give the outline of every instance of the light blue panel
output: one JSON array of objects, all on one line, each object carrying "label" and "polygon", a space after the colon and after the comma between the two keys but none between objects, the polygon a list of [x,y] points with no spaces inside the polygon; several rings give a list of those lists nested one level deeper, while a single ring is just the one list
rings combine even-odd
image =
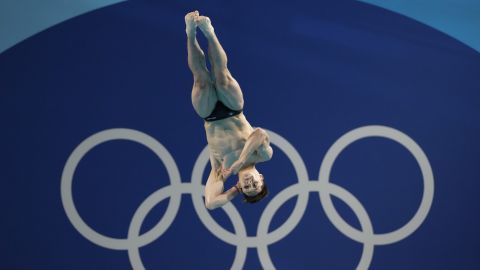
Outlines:
[{"label": "light blue panel", "polygon": [[[0,5],[0,53],[21,41],[43,30],[63,21],[87,12],[109,5],[124,1],[125,0],[89,0],[77,1],[45,0],[41,1],[31,0],[1,0]],[[423,0],[417,1],[395,0],[386,1],[378,0],[359,0],[367,3],[385,8],[412,18],[446,33],[477,50],[480,51],[480,1],[476,0]]]},{"label": "light blue panel", "polygon": [[61,22],[82,14],[105,6],[124,1],[124,0],[41,0],[0,0],[0,53],[29,37],[41,31]]},{"label": "light blue panel", "polygon": [[407,16],[441,31],[451,36],[468,45],[478,51],[480,51],[480,0],[418,0],[414,1],[410,0],[360,0]]}]

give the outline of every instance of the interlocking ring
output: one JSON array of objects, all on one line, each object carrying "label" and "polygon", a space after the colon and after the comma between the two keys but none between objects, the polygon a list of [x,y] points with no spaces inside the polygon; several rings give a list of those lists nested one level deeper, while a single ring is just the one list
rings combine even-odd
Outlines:
[{"label": "interlocking ring", "polygon": [[[278,193],[268,204],[264,210],[258,224],[256,236],[248,236],[243,219],[233,204],[229,203],[222,207],[233,224],[235,233],[230,232],[222,227],[212,218],[203,201],[204,186],[202,182],[203,173],[209,161],[208,147],[205,147],[197,159],[193,169],[191,182],[182,182],[179,171],[173,158],[163,145],[145,133],[130,129],[110,129],[94,134],[83,141],[72,153],[68,159],[63,171],[61,183],[61,198],[67,217],[80,234],[90,241],[102,247],[117,250],[127,250],[133,269],[144,269],[138,248],[149,244],[161,236],[170,226],[177,214],[180,204],[182,194],[191,194],[193,206],[201,221],[211,233],[221,240],[236,247],[236,254],[231,269],[242,269],[245,262],[248,248],[256,248],[263,268],[270,269],[275,268],[268,251],[268,246],[281,240],[293,231],[302,218],[308,203],[309,192],[318,192],[322,206],[328,218],[337,229],[352,240],[363,243],[363,252],[356,269],[367,269],[371,262],[375,245],[385,245],[403,240],[411,234],[421,225],[428,214],[433,200],[434,184],[432,169],[426,155],[414,140],[398,130],[384,126],[365,126],[353,130],[340,137],[329,149],[320,167],[319,180],[310,180],[304,163],[298,152],[286,139],[271,131],[267,131],[272,144],[276,145],[290,159],[297,175],[298,183],[290,186]],[[98,233],[85,223],[76,209],[72,194],[72,182],[77,165],[90,150],[100,144],[112,140],[130,140],[143,145],[152,150],[164,164],[170,179],[170,185],[159,189],[147,197],[135,212],[130,223],[127,238],[122,239],[109,237]],[[423,176],[424,191],[420,206],[413,218],[406,224],[393,232],[381,234],[375,234],[368,214],[361,203],[349,192],[341,187],[330,182],[329,175],[334,162],[338,156],[347,146],[356,141],[368,137],[382,137],[393,140],[404,146],[414,157],[419,165]],[[140,235],[140,229],[145,218],[156,205],[166,198],[170,199],[165,215],[150,231]],[[269,233],[268,230],[273,217],[283,204],[294,196],[298,196],[294,209],[288,218],[280,227]],[[334,207],[330,195],[337,197],[350,207],[360,222],[361,232],[343,220]]]}]

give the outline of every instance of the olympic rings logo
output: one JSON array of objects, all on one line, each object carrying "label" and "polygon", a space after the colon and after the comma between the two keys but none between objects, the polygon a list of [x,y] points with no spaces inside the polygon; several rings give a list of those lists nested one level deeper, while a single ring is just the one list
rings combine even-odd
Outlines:
[{"label": "olympic rings logo", "polygon": [[[310,180],[304,163],[299,154],[287,140],[272,131],[267,131],[273,144],[286,154],[294,166],[298,179],[297,183],[286,188],[276,195],[267,205],[260,218],[256,236],[247,236],[246,228],[241,216],[233,204],[229,203],[222,208],[232,221],[235,233],[230,232],[219,225],[204,206],[203,195],[202,175],[209,161],[208,149],[206,146],[197,159],[193,169],[191,182],[181,182],[179,171],[173,158],[163,145],[147,134],[131,129],[108,129],[90,136],[76,147],[66,162],[61,179],[61,198],[67,216],[72,224],[80,234],[90,241],[102,247],[115,250],[127,250],[131,265],[135,269],[145,269],[140,256],[139,248],[149,244],[161,236],[171,225],[179,209],[182,194],[191,194],[193,205],[201,221],[211,233],[223,241],[236,247],[236,254],[231,269],[242,269],[247,256],[247,248],[256,248],[262,267],[266,269],[275,269],[274,265],[270,258],[268,246],[281,240],[293,230],[302,218],[307,206],[309,192],[318,192],[322,207],[332,224],[343,234],[353,240],[363,244],[363,252],[356,269],[367,269],[371,262],[375,245],[391,244],[403,240],[411,234],[422,224],[429,212],[434,197],[434,178],[428,158],[418,144],[408,136],[400,131],[386,126],[365,126],[350,131],[338,139],[328,150],[321,164],[318,180]],[[130,140],[143,145],[152,150],[165,165],[171,184],[156,191],[146,198],[136,211],[130,223],[127,238],[112,238],[97,232],[84,222],[76,209],[72,195],[72,182],[77,165],[88,152],[98,145],[111,140]],[[334,162],[338,156],[349,144],[366,137],[381,137],[393,140],[402,145],[413,155],[421,170],[424,190],[420,205],[412,219],[403,226],[392,232],[381,234],[375,234],[369,216],[360,202],[347,190],[329,181],[330,173]],[[147,214],[159,203],[166,198],[170,198],[166,212],[160,221],[146,233],[140,235],[140,229]],[[298,196],[294,209],[286,221],[277,229],[269,233],[269,227],[273,217],[282,205],[293,196]],[[331,195],[340,199],[350,207],[360,222],[361,231],[351,226],[338,214],[332,202]]]}]

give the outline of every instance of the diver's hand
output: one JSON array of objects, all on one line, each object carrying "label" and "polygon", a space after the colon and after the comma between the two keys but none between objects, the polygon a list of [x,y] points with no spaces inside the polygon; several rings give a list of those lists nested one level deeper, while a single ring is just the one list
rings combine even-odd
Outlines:
[{"label": "diver's hand", "polygon": [[225,168],[223,169],[222,170],[222,175],[225,181],[229,176],[233,175],[232,174],[232,172],[231,168]]}]

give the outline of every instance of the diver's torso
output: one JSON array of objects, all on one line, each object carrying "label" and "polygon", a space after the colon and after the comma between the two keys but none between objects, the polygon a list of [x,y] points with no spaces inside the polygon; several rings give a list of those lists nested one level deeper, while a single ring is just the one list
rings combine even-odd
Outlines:
[{"label": "diver's torso", "polygon": [[245,117],[243,113],[227,118],[210,122],[205,121],[205,127],[209,149],[216,162],[224,168],[229,168],[238,158],[248,138],[253,131],[253,129]]}]

